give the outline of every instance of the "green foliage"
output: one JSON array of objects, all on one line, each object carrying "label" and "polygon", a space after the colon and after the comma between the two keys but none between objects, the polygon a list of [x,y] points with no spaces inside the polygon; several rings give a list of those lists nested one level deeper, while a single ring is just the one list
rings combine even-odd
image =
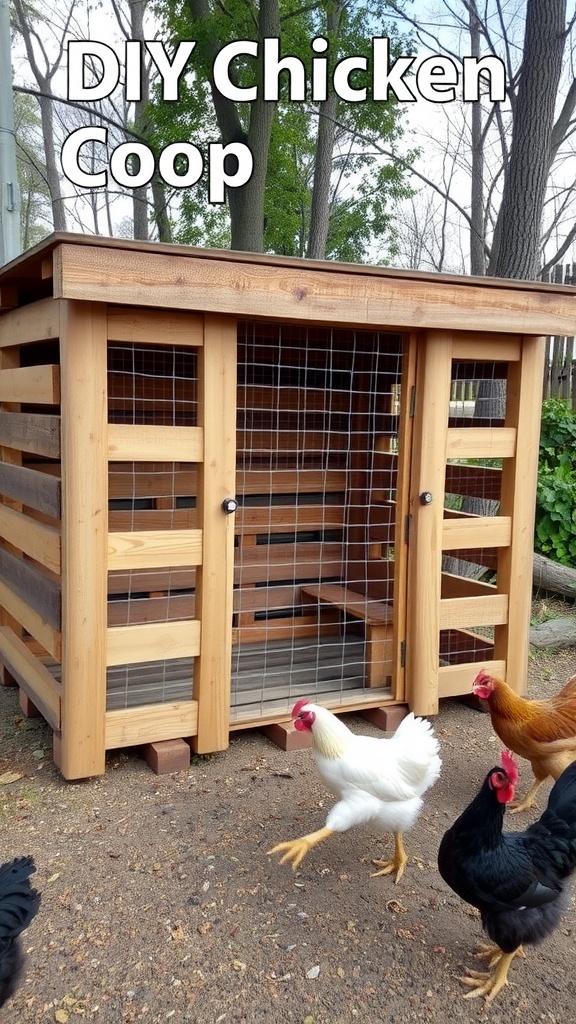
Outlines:
[{"label": "green foliage", "polygon": [[576,414],[563,399],[551,399],[544,402],[543,409],[540,445],[536,511],[535,548],[542,554],[562,564],[572,567],[576,566]]}]

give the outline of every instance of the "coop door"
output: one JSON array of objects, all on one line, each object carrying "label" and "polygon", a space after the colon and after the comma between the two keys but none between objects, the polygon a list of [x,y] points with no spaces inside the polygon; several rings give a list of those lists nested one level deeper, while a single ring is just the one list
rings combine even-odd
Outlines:
[{"label": "coop door", "polygon": [[237,464],[237,497],[232,682],[232,721],[254,722],[288,712],[296,699],[306,697],[331,707],[377,703],[397,695],[401,662],[395,587],[403,574],[404,550],[397,547],[397,500],[403,477],[398,471],[402,430],[404,343],[399,335],[290,325],[241,324],[239,331]]},{"label": "coop door", "polygon": [[411,498],[410,588],[407,661],[408,698],[416,714],[436,713],[439,697],[470,693],[472,682],[481,666],[508,679],[520,690],[525,685],[532,568],[532,544],[539,422],[537,413],[541,400],[541,339],[432,331],[421,339],[418,354]]}]

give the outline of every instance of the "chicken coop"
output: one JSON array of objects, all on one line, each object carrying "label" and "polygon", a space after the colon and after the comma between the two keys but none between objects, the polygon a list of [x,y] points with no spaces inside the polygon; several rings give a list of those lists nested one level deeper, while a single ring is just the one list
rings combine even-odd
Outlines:
[{"label": "chicken coop", "polygon": [[518,692],[524,687],[528,652],[534,508],[545,336],[576,333],[576,298],[570,286],[448,276],[56,233],[0,271],[0,657],[6,682],[17,682],[24,712],[42,714],[53,730],[55,762],[68,780],[103,773],[108,749],[179,741],[200,754],[226,748],[231,730],[288,722],[294,700],[305,697],[338,712],[404,704],[423,716],[436,714],[441,697],[468,693],[479,665],[506,678]]}]

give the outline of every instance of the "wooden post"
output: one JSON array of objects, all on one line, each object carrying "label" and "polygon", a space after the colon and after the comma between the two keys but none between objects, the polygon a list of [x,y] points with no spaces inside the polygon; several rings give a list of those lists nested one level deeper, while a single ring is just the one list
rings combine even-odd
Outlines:
[{"label": "wooden post", "polygon": [[191,745],[197,754],[227,748],[229,740],[234,546],[234,515],[223,512],[222,501],[235,496],[236,476],[236,399],[237,333],[235,319],[208,314],[205,319],[204,346],[198,351],[199,401],[199,424],[204,430],[204,462],[198,466],[198,526],[203,530],[203,548],[202,563],[197,570],[195,613],[201,624],[200,654],[196,659],[194,673],[194,698],[198,703],[198,729]]},{"label": "wooden post", "polygon": [[[414,462],[410,500],[409,597],[407,616],[406,686],[410,708],[418,715],[436,714],[438,710],[438,684],[442,543],[447,434],[451,380],[452,334],[444,331],[430,331],[421,339],[418,357],[416,393],[416,411],[413,436]],[[422,504],[419,496],[427,492],[432,496],[431,504]]]},{"label": "wooden post", "polygon": [[495,626],[494,658],[505,660],[507,665],[507,682],[518,693],[526,692],[529,645],[529,629],[532,589],[535,506],[540,428],[541,391],[546,343],[544,337],[526,337],[523,342],[521,361],[509,364],[505,424],[517,429],[515,457],[503,460],[500,515],[512,517],[512,533],[510,547],[499,549],[497,576],[497,592],[509,595],[508,625]]},{"label": "wooden post", "polygon": [[107,551],[108,538],[107,385],[107,345],[106,308],[104,304],[63,302],[61,325],[62,499],[62,630],[63,636],[61,733],[54,744],[57,763],[65,778],[81,778],[104,773],[105,764]]}]

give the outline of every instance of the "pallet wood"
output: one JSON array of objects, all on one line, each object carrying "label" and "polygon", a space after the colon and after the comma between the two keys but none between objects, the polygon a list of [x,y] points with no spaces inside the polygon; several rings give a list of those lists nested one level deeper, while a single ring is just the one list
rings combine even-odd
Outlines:
[{"label": "pallet wood", "polygon": [[25,345],[35,342],[59,337],[60,325],[60,304],[51,298],[45,298],[25,306],[16,308],[2,316],[0,322],[0,348]]},{"label": "pallet wood", "polygon": [[61,482],[59,477],[51,474],[50,470],[43,472],[19,465],[12,465],[3,461],[0,465],[0,493],[3,497],[11,499],[31,508],[35,509],[55,519],[60,519],[61,513]]},{"label": "pallet wood", "polygon": [[59,583],[39,566],[20,557],[0,546],[0,581],[20,599],[27,604],[54,629],[59,631],[61,627],[61,589]]},{"label": "pallet wood", "polygon": [[105,307],[95,304],[64,303],[61,314],[62,400],[62,557],[66,570],[62,582],[62,628],[64,644],[61,739],[57,746],[62,774],[69,780],[103,773],[105,768],[106,632],[107,508],[106,389],[107,368]]},{"label": "pallet wood", "polygon": [[178,427],[141,424],[135,425],[109,423],[108,428],[108,458],[113,461],[136,461],[167,460],[172,459],[180,461],[199,462],[203,456],[203,441],[202,430],[197,427]]},{"label": "pallet wood", "polygon": [[29,650],[25,643],[7,627],[3,626],[0,629],[0,658],[11,674],[53,729],[59,729],[61,720],[61,688],[48,670]]},{"label": "pallet wood", "polygon": [[0,412],[0,445],[18,450],[56,459],[60,458],[60,416],[12,412]]},{"label": "pallet wood", "polygon": [[60,400],[60,367],[53,365],[39,365],[41,366],[21,367],[13,369],[0,370],[0,402],[57,405]]},{"label": "pallet wood", "polygon": [[109,628],[106,633],[107,641],[107,653],[106,662],[108,666],[127,664],[137,664],[141,662],[197,656],[200,652],[200,623],[194,620],[164,623],[160,622],[121,626]]},{"label": "pallet wood", "polygon": [[0,505],[0,534],[5,540],[37,562],[59,575],[61,568],[61,550],[60,529],[37,521],[5,505]]}]

